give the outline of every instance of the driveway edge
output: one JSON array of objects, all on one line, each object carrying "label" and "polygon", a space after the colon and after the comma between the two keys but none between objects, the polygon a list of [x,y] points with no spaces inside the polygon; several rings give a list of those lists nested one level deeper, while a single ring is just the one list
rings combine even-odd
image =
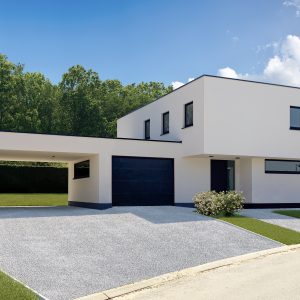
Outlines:
[{"label": "driveway edge", "polygon": [[295,245],[285,246],[279,247],[246,254],[234,257],[224,259],[185,269],[165,274],[155,277],[119,287],[93,294],[81,297],[74,300],[107,300],[122,296],[145,289],[156,287],[160,286],[167,282],[182,278],[182,277],[193,276],[197,274],[219,268],[236,264],[246,261],[275,254],[287,252],[296,249],[300,248],[300,244]]},{"label": "driveway edge", "polygon": [[22,285],[27,289],[29,290],[37,296],[39,300],[49,300],[49,299],[42,295],[38,292],[23,282],[17,279],[13,276],[7,273],[1,269],[0,268],[1,273],[2,273],[9,277],[18,283]]}]

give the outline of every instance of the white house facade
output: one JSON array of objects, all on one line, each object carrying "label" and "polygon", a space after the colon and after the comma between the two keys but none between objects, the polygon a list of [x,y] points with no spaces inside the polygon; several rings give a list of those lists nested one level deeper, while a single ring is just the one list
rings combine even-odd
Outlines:
[{"label": "white house facade", "polygon": [[204,75],[147,105],[119,119],[117,123],[117,139],[112,139],[4,132],[0,132],[0,160],[64,161],[69,163],[69,204],[73,205],[96,208],[106,208],[112,205],[192,205],[193,195],[197,192],[212,190],[243,190],[248,207],[300,207],[300,88]]}]

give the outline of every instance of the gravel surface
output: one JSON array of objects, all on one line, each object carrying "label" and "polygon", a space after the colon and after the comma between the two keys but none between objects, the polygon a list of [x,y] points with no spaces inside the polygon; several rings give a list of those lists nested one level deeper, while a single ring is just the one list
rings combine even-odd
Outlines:
[{"label": "gravel surface", "polygon": [[225,223],[202,216],[196,214],[192,208],[168,207],[116,207],[102,211],[72,207],[14,208],[0,208],[0,269],[10,274],[51,300],[73,299],[82,296],[170,272],[220,259],[279,246],[280,244]]}]

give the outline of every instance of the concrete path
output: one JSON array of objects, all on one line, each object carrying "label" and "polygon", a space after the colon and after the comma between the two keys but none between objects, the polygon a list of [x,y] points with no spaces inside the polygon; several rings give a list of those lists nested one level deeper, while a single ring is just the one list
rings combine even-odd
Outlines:
[{"label": "concrete path", "polygon": [[222,222],[196,214],[193,209],[176,207],[115,207],[111,209],[101,211],[71,207],[54,207],[52,208],[0,208],[0,269],[23,282],[51,300],[71,299],[170,272],[225,258],[270,248],[278,247],[278,243]]},{"label": "concrete path", "polygon": [[281,214],[277,214],[272,211],[277,210],[284,210],[282,209],[245,209],[239,214],[246,216],[254,218],[259,219],[266,222],[284,227],[300,232],[300,219],[282,215]]},{"label": "concrete path", "polygon": [[80,300],[105,300],[109,299],[120,300],[180,300],[184,299],[195,300],[203,299],[216,300],[222,300],[226,299],[237,300],[241,299],[246,300],[260,299],[269,300],[279,299],[281,300],[300,299],[300,286],[299,282],[300,274],[300,245],[295,246],[287,246],[269,251],[262,251],[262,253],[255,253],[221,261],[181,271],[176,274],[169,274],[139,283],[100,293],[81,298]]}]

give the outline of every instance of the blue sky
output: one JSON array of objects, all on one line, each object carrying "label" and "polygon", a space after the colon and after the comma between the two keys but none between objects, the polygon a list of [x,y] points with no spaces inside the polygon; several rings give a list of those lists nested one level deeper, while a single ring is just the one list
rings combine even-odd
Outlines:
[{"label": "blue sky", "polygon": [[[167,84],[175,81],[184,82],[191,78],[204,74],[210,74],[272,81],[286,82],[277,75],[266,78],[266,69],[271,60],[277,57],[286,69],[286,56],[295,60],[300,52],[300,0],[285,1],[277,0],[251,1],[229,0],[224,1],[176,0],[63,0],[40,1],[35,0],[17,1],[13,0],[5,1],[0,0],[0,52],[7,55],[11,61],[24,63],[27,71],[40,71],[57,84],[64,72],[72,65],[79,64],[97,71],[102,79],[118,79],[125,83],[148,81],[161,81]],[[299,47],[296,53],[284,52],[287,44],[291,48]],[[300,84],[300,59],[296,63],[295,72],[299,71],[299,86]]]}]

